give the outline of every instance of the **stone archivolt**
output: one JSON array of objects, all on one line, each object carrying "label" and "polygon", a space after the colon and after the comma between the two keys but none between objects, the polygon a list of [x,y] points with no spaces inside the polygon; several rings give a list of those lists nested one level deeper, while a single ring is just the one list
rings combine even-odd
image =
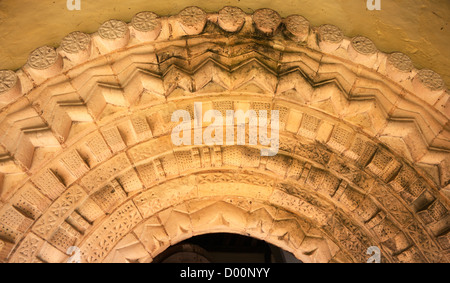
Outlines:
[{"label": "stone archivolt", "polygon": [[[450,262],[449,203],[450,163],[449,96],[440,76],[429,70],[416,70],[407,56],[399,53],[384,54],[366,37],[347,38],[334,26],[313,27],[301,16],[280,17],[274,10],[262,9],[249,16],[236,7],[227,7],[217,13],[207,13],[191,6],[177,16],[159,18],[151,12],[139,13],[130,25],[115,20],[104,23],[97,34],[73,33],[65,38],[59,49],[44,47],[33,52],[27,65],[17,72],[0,71],[0,193],[0,260],[7,262],[64,262],[69,258],[65,253],[70,246],[80,246],[84,262],[149,262],[166,248],[194,235],[216,232],[233,232],[263,239],[290,251],[305,262],[365,262],[367,247],[380,246],[385,262]],[[203,110],[280,110],[280,153],[274,157],[260,157],[260,146],[208,146],[174,147],[169,138],[175,124],[169,121],[174,110],[184,109],[193,114],[193,102],[203,102]]]}]

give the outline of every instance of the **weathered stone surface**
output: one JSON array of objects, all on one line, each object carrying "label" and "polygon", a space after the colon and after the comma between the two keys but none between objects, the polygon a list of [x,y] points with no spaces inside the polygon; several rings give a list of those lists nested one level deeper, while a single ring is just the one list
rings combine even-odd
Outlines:
[{"label": "weathered stone surface", "polygon": [[221,28],[228,32],[236,32],[242,28],[245,22],[245,14],[240,8],[236,7],[226,6],[228,7],[225,7],[219,11],[218,19],[218,23]]},{"label": "weathered stone surface", "polygon": [[325,52],[330,52],[334,51],[340,47],[343,40],[344,39],[344,35],[341,30],[337,27],[332,25],[323,25],[318,28],[318,33],[319,47]]},{"label": "weathered stone surface", "polygon": [[[449,118],[445,111],[446,88],[440,76],[429,70],[416,71],[410,59],[401,53],[383,54],[369,38],[346,39],[338,27],[327,25],[316,28],[301,16],[295,15],[283,19],[272,9],[259,9],[251,16],[234,7],[227,7],[213,15],[195,7],[187,7],[176,17],[159,17],[150,11],[137,14],[130,24],[115,20],[106,21],[93,36],[78,32],[69,34],[58,49],[43,47],[33,52],[26,67],[20,72],[0,71],[0,260],[14,262],[55,262],[67,259],[66,248],[79,243],[83,262],[149,262],[169,246],[198,234],[221,232],[245,234],[270,242],[292,252],[304,262],[365,261],[366,248],[376,244],[383,249],[386,261],[427,262],[445,262],[448,248],[448,180]],[[203,144],[174,146],[170,134],[177,123],[171,121],[172,113],[180,108],[189,113],[191,126],[195,117],[213,109],[224,115],[230,110],[255,110],[278,110],[280,121],[279,153],[273,157],[260,156],[260,145]],[[250,140],[249,130],[245,129],[245,142]],[[193,102],[203,102],[202,111]],[[239,128],[229,127],[235,134]]]},{"label": "weathered stone surface", "polygon": [[61,56],[57,52],[55,48],[48,46],[42,46],[31,53],[28,59],[27,66],[26,64],[25,68],[30,74],[32,78],[35,82],[40,83],[46,79],[50,77],[54,76],[60,73],[63,67],[63,61]]},{"label": "weathered stone surface", "polygon": [[298,42],[302,42],[306,41],[310,31],[310,23],[303,17],[299,15],[292,15],[283,20],[286,27],[286,35],[292,39],[293,40]]},{"label": "weathered stone surface", "polygon": [[132,20],[131,25],[135,30],[133,35],[141,41],[151,41],[156,39],[160,35],[162,28],[161,20],[159,18],[155,13],[151,12],[142,12],[135,15]]},{"label": "weathered stone surface", "polygon": [[2,105],[6,105],[10,103],[21,95],[21,87],[19,79],[15,72],[14,72],[10,70],[0,70],[0,108]]},{"label": "weathered stone surface", "polygon": [[99,36],[97,42],[101,53],[108,53],[115,50],[122,48],[127,45],[130,38],[130,32],[128,27],[126,23],[122,21],[116,20],[110,20],[103,23],[100,27],[98,31]]},{"label": "weathered stone surface", "polygon": [[179,15],[180,19],[180,23],[184,31],[189,35],[194,35],[198,34],[202,32],[206,24],[207,17],[205,12],[201,9],[193,6],[194,7],[188,7],[181,11]]},{"label": "weathered stone surface", "polygon": [[400,82],[406,81],[411,79],[412,73],[414,68],[412,60],[406,55],[402,53],[397,52],[388,55],[387,62],[386,72],[388,77]]},{"label": "weathered stone surface", "polygon": [[28,61],[28,65],[34,69],[41,70],[47,69],[56,63],[57,59],[58,59],[58,55],[55,49],[47,46],[46,46],[39,48],[34,51],[31,53]]},{"label": "weathered stone surface", "polygon": [[91,39],[90,35],[80,32],[73,32],[66,36],[62,41],[60,46],[65,55],[74,63],[80,63],[88,59],[91,55],[91,49],[92,51],[91,43]]},{"label": "weathered stone surface", "polygon": [[267,34],[268,35],[273,35],[277,30],[280,25],[282,20],[280,15],[275,11],[270,9],[260,9],[254,12],[253,19],[254,23],[257,29],[263,33]]}]

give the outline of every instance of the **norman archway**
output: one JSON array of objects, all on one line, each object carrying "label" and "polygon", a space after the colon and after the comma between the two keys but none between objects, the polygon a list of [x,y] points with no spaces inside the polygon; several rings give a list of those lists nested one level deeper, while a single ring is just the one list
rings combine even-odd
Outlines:
[{"label": "norman archway", "polygon": [[[67,260],[66,250],[71,246],[80,246],[84,262],[104,262],[118,257],[148,262],[169,246],[194,235],[215,232],[234,232],[265,240],[292,252],[304,262],[365,262],[367,247],[379,246],[386,262],[449,262],[449,111],[449,97],[442,79],[433,71],[415,69],[407,56],[399,53],[384,54],[366,37],[347,38],[334,26],[311,27],[303,17],[293,16],[283,19],[273,10],[262,9],[249,16],[237,8],[227,7],[214,15],[190,6],[176,16],[161,18],[150,12],[139,13],[130,24],[113,20],[104,23],[96,34],[72,33],[66,37],[59,48],[41,47],[32,53],[26,66],[17,72],[1,71],[0,158],[2,208],[0,212],[0,258],[8,262],[62,262]],[[203,110],[280,110],[280,153],[274,157],[260,157],[259,146],[206,146],[174,147],[170,139],[171,130],[176,124],[169,121],[174,110],[183,108],[193,114],[195,102],[203,102]]]}]

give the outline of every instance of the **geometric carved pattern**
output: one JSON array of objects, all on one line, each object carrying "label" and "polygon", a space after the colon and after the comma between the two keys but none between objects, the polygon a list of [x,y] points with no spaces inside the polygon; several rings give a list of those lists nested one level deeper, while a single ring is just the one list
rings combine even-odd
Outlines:
[{"label": "geometric carved pattern", "polygon": [[16,74],[12,71],[6,70],[1,70],[0,73],[0,93],[3,93],[12,88],[17,82],[17,78]]},{"label": "geometric carved pattern", "polygon": [[65,37],[62,42],[61,47],[65,52],[71,53],[75,53],[86,50],[90,45],[90,39],[89,35],[79,32],[74,32]]},{"label": "geometric carved pattern", "polygon": [[127,28],[125,23],[120,21],[115,20],[111,20],[106,22],[99,28],[99,33],[102,38],[109,39],[114,39],[123,37],[125,35]]},{"label": "geometric carved pattern", "polygon": [[[287,249],[306,262],[366,262],[365,252],[370,245],[380,246],[385,262],[450,262],[448,180],[447,166],[450,146],[448,99],[440,76],[428,70],[416,70],[406,55],[396,53],[385,57],[368,38],[346,38],[337,27],[326,25],[317,28],[298,15],[284,19],[271,9],[260,9],[251,17],[237,8],[229,7],[211,15],[192,6],[173,18],[159,17],[150,12],[138,14],[130,26],[120,21],[108,21],[99,29],[99,37],[75,32],[63,40],[61,51],[46,47],[34,51],[28,63],[32,76],[26,78],[3,72],[0,92],[8,92],[16,84],[36,86],[21,90],[27,96],[11,99],[0,114],[0,186],[2,194],[0,215],[0,261],[19,262],[41,262],[62,261],[67,248],[75,244],[81,247],[83,262],[100,262],[115,258],[148,262],[170,245],[199,233],[216,231],[246,233]],[[280,110],[280,153],[273,157],[261,157],[259,146],[205,146],[175,147],[170,141],[171,115],[175,109],[187,109],[193,120],[194,102],[200,102],[207,108],[216,109],[223,114],[228,110]],[[115,51],[105,57],[78,60],[78,55],[95,47],[103,54]],[[58,52],[66,52],[71,62],[63,65],[64,76],[56,76]],[[340,59],[344,51],[354,62]],[[127,247],[135,248],[140,251],[130,255]]]},{"label": "geometric carved pattern", "polygon": [[30,66],[36,69],[45,69],[52,65],[56,62],[57,56],[56,50],[52,48],[47,46],[45,46],[35,50],[30,56],[28,63]]},{"label": "geometric carved pattern", "polygon": [[143,12],[138,14],[133,18],[132,22],[132,26],[137,30],[146,32],[154,30],[159,24],[158,16],[154,13],[150,12]]}]

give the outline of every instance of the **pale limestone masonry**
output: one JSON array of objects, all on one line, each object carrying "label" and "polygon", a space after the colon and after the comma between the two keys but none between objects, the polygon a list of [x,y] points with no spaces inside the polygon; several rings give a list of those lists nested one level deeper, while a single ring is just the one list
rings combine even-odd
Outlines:
[{"label": "pale limestone masonry", "polygon": [[[129,24],[116,20],[107,21],[92,35],[76,31],[65,37],[59,48],[44,46],[33,51],[27,64],[17,72],[0,70],[0,262],[67,262],[66,251],[72,246],[80,247],[83,262],[149,262],[170,246],[196,235],[217,232],[231,232],[259,238],[292,252],[303,262],[366,262],[368,246],[380,246],[384,262],[450,262],[450,96],[441,76],[430,70],[417,70],[407,55],[399,53],[385,54],[369,39],[362,36],[348,38],[335,26],[314,27],[303,17],[295,15],[283,19],[273,10],[261,9],[250,15],[235,7],[226,7],[217,13],[207,13],[196,7],[188,7],[176,16],[160,17],[151,12],[140,12]],[[174,124],[170,119],[174,110],[184,109],[193,114],[193,102],[203,102],[203,110],[280,110],[280,153],[274,157],[260,157],[260,146],[173,146],[170,137]]]}]

